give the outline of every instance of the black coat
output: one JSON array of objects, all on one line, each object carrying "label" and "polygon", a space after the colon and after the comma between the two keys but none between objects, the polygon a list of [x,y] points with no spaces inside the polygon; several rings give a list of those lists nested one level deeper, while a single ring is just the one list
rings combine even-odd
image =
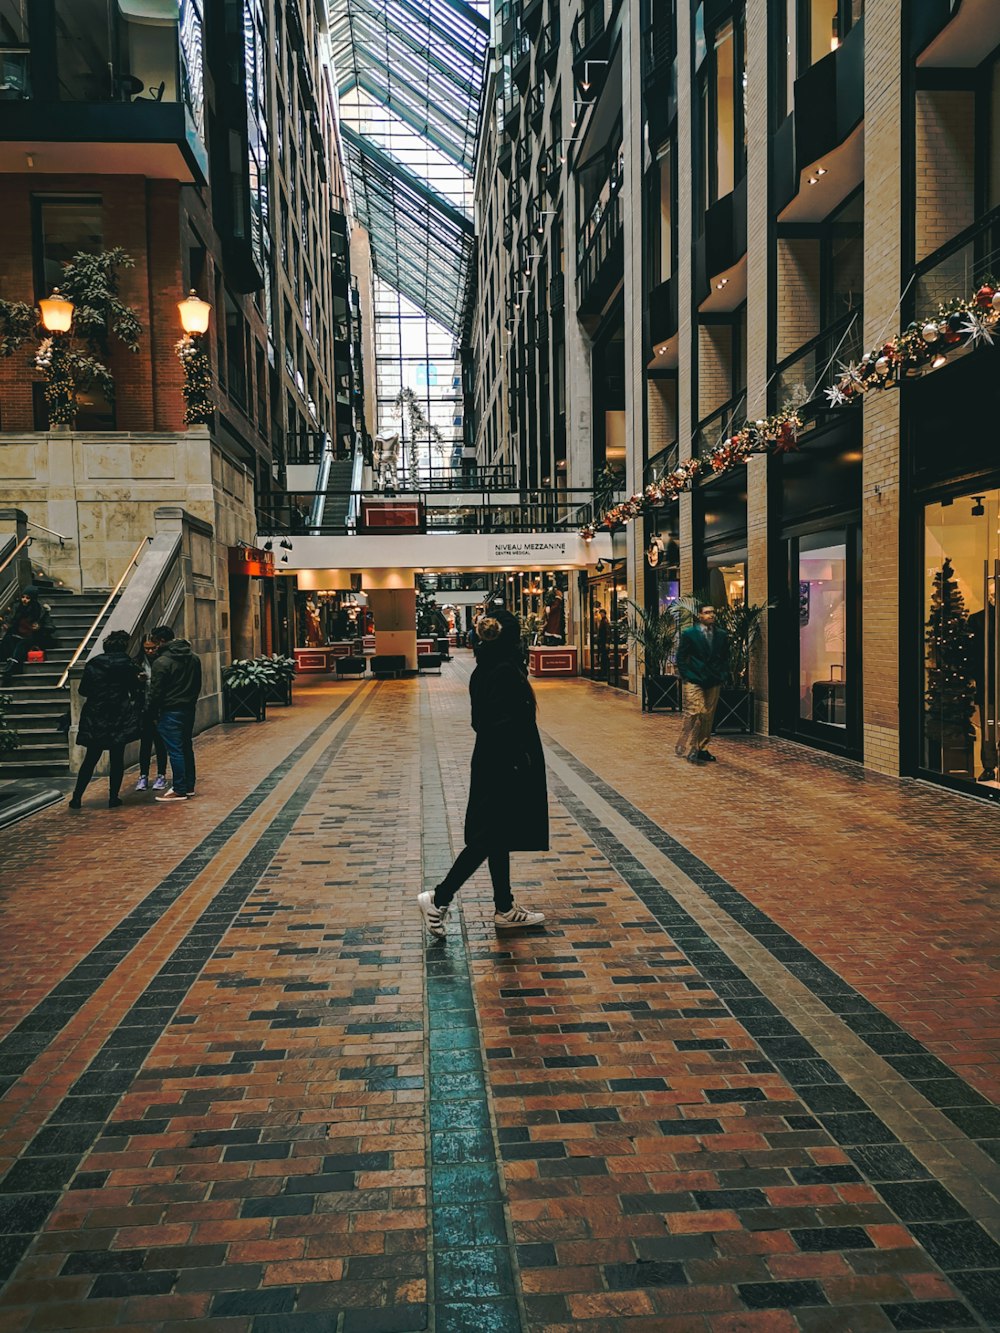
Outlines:
[{"label": "black coat", "polygon": [[493,645],[479,644],[480,660],[470,680],[472,725],[477,737],[471,765],[471,783],[465,822],[465,843],[484,843],[493,850],[543,851],[549,848],[547,787],[543,751],[535,719],[535,698],[520,664],[506,653],[501,659],[485,651]]},{"label": "black coat", "polygon": [[143,687],[133,660],[126,653],[104,653],[87,661],[79,689],[85,699],[77,735],[77,744],[84,747],[96,746],[105,749],[126,744],[140,736]]}]

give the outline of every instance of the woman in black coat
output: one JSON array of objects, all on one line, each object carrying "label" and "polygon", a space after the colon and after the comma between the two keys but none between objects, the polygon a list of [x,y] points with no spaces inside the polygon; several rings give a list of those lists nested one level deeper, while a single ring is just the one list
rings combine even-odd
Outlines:
[{"label": "woman in black coat", "polygon": [[465,846],[440,886],[417,897],[429,933],[443,938],[449,905],[457,892],[484,861],[488,862],[494,892],[495,924],[498,929],[540,925],[545,915],[516,906],[510,884],[510,851],[547,851],[549,844],[547,791],[543,752],[535,718],[535,696],[523,670],[518,621],[506,611],[498,611],[481,620],[477,627],[476,667],[470,681],[473,728],[477,737],[472,758],[470,791],[465,821]]},{"label": "woman in black coat", "polygon": [[109,809],[123,805],[119,795],[124,769],[124,749],[129,742],[138,738],[141,730],[142,686],[135,664],[128,653],[129,637],[124,631],[115,631],[103,640],[103,653],[87,661],[79,688],[85,699],[76,741],[86,751],[69,806],[74,809],[80,809],[82,796],[104,751],[108,750],[110,758],[109,787]]}]

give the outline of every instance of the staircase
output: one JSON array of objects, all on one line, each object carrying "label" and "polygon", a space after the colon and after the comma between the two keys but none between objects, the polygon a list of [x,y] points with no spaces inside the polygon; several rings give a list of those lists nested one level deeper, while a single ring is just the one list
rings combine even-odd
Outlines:
[{"label": "staircase", "polygon": [[[58,728],[58,721],[70,707],[69,688],[57,689],[57,683],[76,648],[106,600],[107,593],[95,592],[76,594],[39,577],[36,582],[42,601],[50,607],[60,647],[46,650],[44,664],[27,663],[22,672],[0,687],[13,701],[8,714],[10,724],[20,737],[20,748],[0,757],[0,779],[16,778],[30,781],[36,778],[70,777],[68,738]],[[91,640],[91,647],[100,653],[101,625]]]}]

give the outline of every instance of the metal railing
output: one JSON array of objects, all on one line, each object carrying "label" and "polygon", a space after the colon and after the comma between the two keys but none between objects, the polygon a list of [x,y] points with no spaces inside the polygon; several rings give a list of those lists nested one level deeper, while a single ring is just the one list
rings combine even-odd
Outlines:
[{"label": "metal railing", "polygon": [[[0,550],[0,610],[5,610],[10,599],[15,598],[19,588],[18,562],[17,558],[22,551],[30,545],[32,539],[28,536],[19,539],[13,534]],[[5,573],[13,566],[11,573]]]},{"label": "metal railing", "polygon": [[770,409],[774,411],[786,410],[812,416],[827,405],[822,392],[839,378],[841,365],[858,360],[863,353],[861,309],[851,311],[798,348],[776,366],[770,388]]},{"label": "metal railing", "polygon": [[674,441],[649,458],[644,469],[644,485],[650,485],[660,480],[671,471],[677,467],[679,454],[678,442]]},{"label": "metal railing", "polygon": [[30,519],[26,522],[28,527],[34,528],[43,533],[58,540],[60,547],[64,547],[67,542],[73,539],[65,534],[61,534],[38,523]]},{"label": "metal railing", "polygon": [[579,293],[581,301],[585,300],[598,278],[602,269],[622,231],[622,212],[620,191],[615,191],[595,226],[589,243],[581,255],[578,267]]},{"label": "metal railing", "polygon": [[[282,496],[264,497],[258,519],[261,533],[294,536],[317,535],[349,535],[353,529],[346,516],[360,511],[362,499],[383,500],[389,498],[416,501],[422,509],[426,533],[573,532],[593,517],[592,492],[559,490],[523,492],[515,503],[487,491],[470,492],[469,499],[446,501],[442,495],[431,491],[399,488],[391,498],[380,492],[333,491],[325,493],[327,511],[319,525],[313,522],[317,492],[292,492]],[[346,515],[336,522],[327,516],[332,512]]]},{"label": "metal railing", "polygon": [[938,306],[957,296],[967,298],[978,288],[986,277],[995,274],[1000,266],[1000,205],[986,213],[977,221],[915,265],[909,313],[911,317],[925,317],[936,313]]},{"label": "metal railing", "polygon": [[747,390],[743,390],[698,423],[692,438],[692,456],[706,459],[725,436],[730,432],[741,427],[744,423],[746,416]]},{"label": "metal railing", "polygon": [[145,537],[139,544],[118,581],[78,645],[57,684],[57,688],[64,688],[71,671],[85,651],[107,612],[114,602],[147,545],[153,541],[153,537]]}]

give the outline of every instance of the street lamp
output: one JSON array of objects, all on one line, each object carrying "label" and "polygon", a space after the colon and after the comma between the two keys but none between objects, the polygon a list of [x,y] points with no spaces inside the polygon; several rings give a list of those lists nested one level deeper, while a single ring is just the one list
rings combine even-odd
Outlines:
[{"label": "street lamp", "polygon": [[74,310],[74,303],[62,295],[58,288],[54,288],[50,297],[38,301],[43,325],[49,333],[68,333],[71,327]]},{"label": "street lamp", "polygon": [[211,308],[209,303],[199,298],[195,290],[191,289],[188,296],[177,305],[183,330],[187,335],[203,335],[208,331]]}]

